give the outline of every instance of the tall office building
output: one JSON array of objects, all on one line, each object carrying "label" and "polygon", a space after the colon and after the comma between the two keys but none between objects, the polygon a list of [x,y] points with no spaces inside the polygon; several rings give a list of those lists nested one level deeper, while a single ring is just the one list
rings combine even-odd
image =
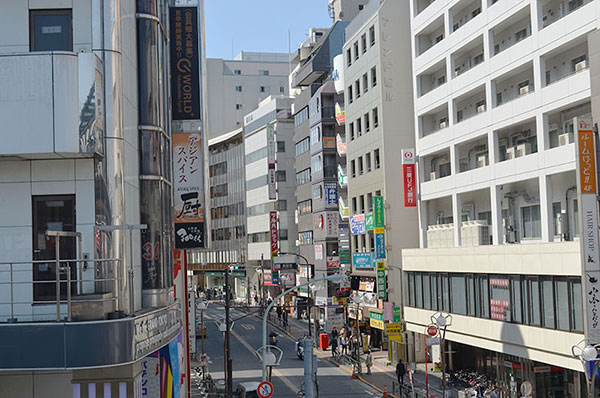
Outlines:
[{"label": "tall office building", "polygon": [[246,52],[242,51],[232,60],[210,58],[206,59],[207,87],[207,128],[209,140],[243,127],[243,117],[257,108],[260,102],[271,95],[276,96],[289,96],[289,74],[291,65],[289,55],[285,53]]},{"label": "tall office building", "polygon": [[[387,339],[383,332],[384,324],[394,319],[384,318],[384,306],[397,307],[402,305],[402,285],[401,281],[402,249],[418,247],[418,215],[416,207],[406,207],[402,178],[401,150],[414,148],[411,59],[405,55],[410,52],[409,6],[407,2],[371,0],[346,28],[346,41],[343,48],[343,79],[345,88],[348,194],[350,220],[353,287],[370,317],[362,319],[369,326],[372,345],[379,346]],[[375,266],[377,261],[383,261],[386,268],[388,286],[381,280],[377,283]],[[391,359],[396,360],[401,352],[400,338],[391,337]]]},{"label": "tall office building", "polygon": [[490,0],[434,1],[412,0],[410,13],[413,48],[415,134],[420,184],[419,213],[420,249],[403,251],[403,267],[407,277],[407,300],[404,312],[407,327],[420,342],[431,315],[440,309],[453,315],[452,324],[446,332],[449,369],[472,367],[496,379],[503,391],[514,392],[525,380],[533,383],[533,396],[586,396],[582,364],[572,356],[571,346],[584,338],[584,315],[582,302],[579,205],[577,191],[574,121],[591,115],[591,53],[597,52],[598,1]]},{"label": "tall office building", "polygon": [[[169,8],[166,0],[131,2],[82,0],[72,1],[17,2],[8,0],[0,1],[0,71],[0,135],[4,138],[0,151],[0,339],[4,342],[0,362],[0,397],[141,397],[143,385],[152,384],[152,395],[169,389],[174,395],[184,390],[188,372],[175,359],[186,355],[186,338],[182,330],[182,312],[174,297],[174,282],[171,138],[172,129],[168,85],[170,70],[168,59],[170,27],[173,37],[186,28],[202,46],[202,7],[171,9],[173,24],[169,23]],[[200,80],[203,49],[198,45],[185,52],[199,72],[190,78],[193,82],[191,108],[197,123],[202,123]],[[169,385],[155,372],[142,372],[156,367],[176,381]]]}]

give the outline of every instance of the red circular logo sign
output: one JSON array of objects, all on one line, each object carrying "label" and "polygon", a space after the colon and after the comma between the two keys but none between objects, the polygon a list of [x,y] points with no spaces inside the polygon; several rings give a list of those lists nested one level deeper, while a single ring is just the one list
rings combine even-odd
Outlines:
[{"label": "red circular logo sign", "polygon": [[272,396],[273,392],[273,386],[269,381],[264,381],[260,383],[258,387],[257,392],[260,398],[269,398]]},{"label": "red circular logo sign", "polygon": [[438,329],[436,325],[428,325],[426,329],[427,336],[434,337],[438,334]]}]

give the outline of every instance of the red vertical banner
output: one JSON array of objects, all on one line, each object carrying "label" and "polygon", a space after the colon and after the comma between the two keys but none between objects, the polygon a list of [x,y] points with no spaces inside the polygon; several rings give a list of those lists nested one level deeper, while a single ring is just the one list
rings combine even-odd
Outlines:
[{"label": "red vertical banner", "polygon": [[270,211],[270,229],[271,251],[271,258],[272,258],[278,255],[278,228],[277,224],[278,220],[276,211]]},{"label": "red vertical banner", "polygon": [[415,154],[413,149],[402,149],[402,163],[403,187],[404,207],[417,207],[416,176]]},{"label": "red vertical banner", "polygon": [[190,391],[190,357],[189,318],[188,294],[187,275],[187,270],[186,251],[184,250],[174,249],[173,256],[174,297],[180,299],[181,305],[181,309],[184,315],[183,320],[183,334],[185,341],[185,363],[186,369],[180,371],[182,379],[181,382],[186,384],[187,391]]}]

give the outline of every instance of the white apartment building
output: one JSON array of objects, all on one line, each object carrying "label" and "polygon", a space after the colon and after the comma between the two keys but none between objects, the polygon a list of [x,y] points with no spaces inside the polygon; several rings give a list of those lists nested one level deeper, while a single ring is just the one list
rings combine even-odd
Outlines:
[{"label": "white apartment building", "polygon": [[[571,346],[583,338],[580,250],[573,117],[591,116],[590,41],[588,34],[598,28],[600,2],[585,0],[410,0],[416,145],[420,186],[419,215],[420,249],[403,251],[403,268],[408,278],[404,315],[407,327],[418,341],[434,312],[440,310],[453,314],[453,325],[447,329],[448,350],[454,352],[446,358],[450,368],[471,367],[495,377],[504,392],[512,391],[525,381],[533,383],[535,396],[584,396],[585,382],[580,362],[571,356]],[[421,356],[422,339],[412,354]]]},{"label": "white apartment building", "polygon": [[217,137],[243,127],[244,116],[256,109],[261,101],[270,96],[289,96],[289,74],[291,69],[289,55],[284,53],[247,52],[242,51],[232,60],[228,60],[213,58],[206,59],[207,87],[207,129],[210,139]]},{"label": "white apartment building", "polygon": [[[280,252],[294,252],[297,229],[294,217],[296,206],[294,169],[295,149],[293,138],[294,130],[294,122],[291,112],[292,98],[271,96],[262,101],[257,109],[244,117],[244,138],[246,193],[247,240],[248,244],[247,265],[247,273],[250,288],[258,287],[256,268],[260,266],[261,258],[264,259],[266,274],[265,285],[271,285],[268,278],[271,268],[271,247],[270,212],[277,211],[278,229],[278,247]],[[275,147],[275,187],[269,187],[269,166],[268,162],[269,136],[273,132],[272,140]]]},{"label": "white apartment building", "polygon": [[[411,68],[411,59],[405,55],[410,52],[409,7],[406,2],[372,0],[365,7],[346,27],[346,41],[343,47],[346,126],[348,193],[350,221],[353,289],[365,298],[365,305],[370,306],[369,313],[377,317],[383,315],[383,306],[402,306],[401,270],[403,248],[418,248],[418,213],[416,207],[403,207],[402,166],[400,160],[400,150],[414,148],[413,114]],[[374,216],[373,197],[383,197],[385,222],[385,264],[387,268],[388,294],[385,300],[378,301],[375,276],[375,238],[373,224],[369,227],[365,219]],[[383,330],[372,325],[382,325],[377,322],[371,322],[371,344],[378,345],[384,338]],[[391,345],[391,358],[397,360],[401,345],[399,338]]]}]

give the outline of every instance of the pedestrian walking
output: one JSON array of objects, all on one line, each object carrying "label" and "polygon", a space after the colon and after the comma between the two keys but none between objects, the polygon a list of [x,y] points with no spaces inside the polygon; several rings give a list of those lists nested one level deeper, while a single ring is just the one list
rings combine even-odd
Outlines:
[{"label": "pedestrian walking", "polygon": [[332,340],[334,340],[338,338],[339,334],[335,326],[332,330],[331,333]]},{"label": "pedestrian walking", "polygon": [[404,364],[403,364],[401,359],[399,359],[396,368],[396,376],[397,374],[398,383],[402,386],[404,383],[404,376],[406,372],[406,369]]},{"label": "pedestrian walking", "polygon": [[338,353],[337,354],[338,344],[337,338],[332,338],[331,344],[332,350],[332,357],[336,357]]},{"label": "pedestrian walking", "polygon": [[345,334],[340,337],[340,344],[342,348],[342,355],[347,355],[348,343],[348,339]]},{"label": "pedestrian walking", "polygon": [[367,375],[371,375],[371,368],[373,364],[372,356],[371,351],[368,351],[364,362],[366,367],[367,367]]},{"label": "pedestrian walking", "polygon": [[276,312],[278,317],[278,321],[281,322],[282,320],[282,309],[281,304],[278,304],[277,307]]}]

